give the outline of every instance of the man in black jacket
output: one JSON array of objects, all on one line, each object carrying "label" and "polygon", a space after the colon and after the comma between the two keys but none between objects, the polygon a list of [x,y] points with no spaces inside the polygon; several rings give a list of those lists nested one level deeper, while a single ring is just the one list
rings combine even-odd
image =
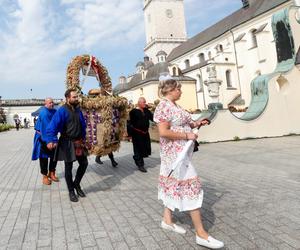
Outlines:
[{"label": "man in black jacket", "polygon": [[149,127],[149,120],[153,121],[153,114],[148,110],[145,98],[141,96],[138,100],[137,107],[131,110],[129,114],[130,120],[129,119],[130,133],[132,138],[133,148],[134,153],[133,158],[138,168],[141,172],[148,172],[144,167],[144,159],[142,158],[148,157],[151,153],[151,145],[150,136],[148,131]]}]

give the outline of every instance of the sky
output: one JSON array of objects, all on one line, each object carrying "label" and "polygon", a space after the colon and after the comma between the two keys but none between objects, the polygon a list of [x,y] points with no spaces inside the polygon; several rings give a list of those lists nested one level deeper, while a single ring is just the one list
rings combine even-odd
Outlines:
[{"label": "sky", "polygon": [[[49,96],[55,98],[62,98],[65,90],[66,68],[73,57],[84,54],[94,55],[107,68],[114,87],[118,84],[118,78],[122,75],[127,76],[135,73],[135,66],[137,62],[143,60],[144,54],[145,38],[143,8],[143,0],[0,0],[0,96],[4,99],[44,98]],[[243,6],[240,0],[184,0],[188,39],[192,37]],[[84,87],[85,94],[91,88],[97,88],[97,82],[89,76]]]}]

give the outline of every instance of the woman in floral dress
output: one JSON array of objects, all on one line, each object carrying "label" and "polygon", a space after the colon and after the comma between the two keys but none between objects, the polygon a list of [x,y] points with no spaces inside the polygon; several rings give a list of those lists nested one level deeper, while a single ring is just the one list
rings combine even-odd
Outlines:
[{"label": "woman in floral dress", "polygon": [[183,149],[188,140],[197,140],[197,135],[192,132],[192,128],[198,127],[209,123],[205,120],[192,122],[191,115],[175,103],[181,97],[181,85],[175,80],[169,77],[160,78],[159,89],[159,94],[163,99],[156,108],[154,115],[154,121],[158,124],[158,128],[160,137],[160,147],[161,163],[158,190],[158,198],[162,200],[165,206],[163,220],[161,223],[162,228],[184,234],[186,230],[172,222],[172,213],[176,208],[180,211],[189,211],[196,231],[196,243],[203,246],[214,249],[220,248],[224,246],[223,242],[219,241],[208,235],[202,225],[200,209],[203,199],[203,192],[200,180],[191,162],[193,147],[187,152],[187,157],[183,164],[176,168],[169,178],[168,175],[172,169],[172,165],[176,160],[178,156]]}]

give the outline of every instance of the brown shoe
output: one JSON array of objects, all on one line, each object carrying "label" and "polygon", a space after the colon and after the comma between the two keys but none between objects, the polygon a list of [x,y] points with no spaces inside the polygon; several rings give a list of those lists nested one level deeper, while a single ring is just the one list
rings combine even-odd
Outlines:
[{"label": "brown shoe", "polygon": [[51,180],[49,180],[48,176],[44,175],[43,174],[43,178],[42,181],[44,185],[51,185]]},{"label": "brown shoe", "polygon": [[48,175],[48,176],[51,180],[55,182],[59,182],[59,180],[57,176],[55,175],[55,171],[50,171]]}]

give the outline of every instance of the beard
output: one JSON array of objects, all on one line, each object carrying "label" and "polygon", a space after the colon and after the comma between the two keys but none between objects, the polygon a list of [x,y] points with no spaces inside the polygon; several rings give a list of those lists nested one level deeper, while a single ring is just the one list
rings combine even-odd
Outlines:
[{"label": "beard", "polygon": [[77,100],[75,101],[69,101],[69,104],[73,106],[74,108],[78,106],[79,105],[79,101]]}]

